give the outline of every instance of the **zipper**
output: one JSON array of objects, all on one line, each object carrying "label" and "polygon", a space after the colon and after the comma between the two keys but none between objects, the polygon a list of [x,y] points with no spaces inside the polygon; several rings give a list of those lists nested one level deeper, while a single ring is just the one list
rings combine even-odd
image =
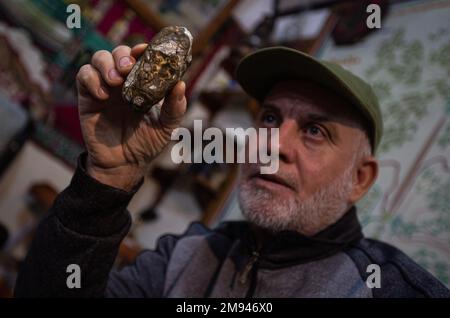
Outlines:
[{"label": "zipper", "polygon": [[263,239],[262,235],[258,230],[253,234],[255,234],[253,244],[253,251],[251,256],[249,260],[245,266],[239,277],[239,282],[243,285],[247,284],[250,278],[251,279],[249,288],[247,291],[246,298],[250,298],[253,294],[256,287],[257,266],[256,266],[260,258],[263,245]]},{"label": "zipper", "polygon": [[252,255],[250,259],[246,265],[244,269],[240,275],[239,280],[242,285],[244,285],[247,283],[250,273],[252,270],[256,262],[258,261],[260,254],[258,251],[253,251]]}]

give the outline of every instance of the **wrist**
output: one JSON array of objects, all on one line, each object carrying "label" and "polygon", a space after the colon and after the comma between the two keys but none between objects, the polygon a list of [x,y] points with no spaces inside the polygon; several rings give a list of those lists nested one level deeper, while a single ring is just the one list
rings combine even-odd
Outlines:
[{"label": "wrist", "polygon": [[101,183],[116,188],[126,191],[130,191],[141,181],[144,176],[144,173],[142,168],[138,166],[126,165],[117,167],[107,168],[100,167],[94,164],[88,154],[86,162],[86,170],[87,174]]}]

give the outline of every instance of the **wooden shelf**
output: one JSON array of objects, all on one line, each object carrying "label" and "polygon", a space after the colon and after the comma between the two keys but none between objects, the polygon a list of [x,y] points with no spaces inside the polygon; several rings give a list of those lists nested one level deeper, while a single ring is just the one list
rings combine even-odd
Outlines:
[{"label": "wooden shelf", "polygon": [[[234,7],[238,4],[239,0],[229,0],[223,7],[198,34],[194,36],[193,51],[192,49],[193,55],[197,55],[203,51],[212,37],[228,19]],[[169,25],[143,0],[124,0],[128,5],[132,9],[151,27],[158,31],[162,28]]]},{"label": "wooden shelf", "polygon": [[212,36],[216,33],[229,17],[234,7],[238,4],[239,0],[230,0],[216,15],[200,33],[194,40],[193,49],[193,54],[196,55],[202,51],[206,46]]},{"label": "wooden shelf", "polygon": [[129,7],[135,11],[148,25],[154,28],[158,31],[167,25],[164,20],[159,17],[144,1],[140,0],[125,0]]}]

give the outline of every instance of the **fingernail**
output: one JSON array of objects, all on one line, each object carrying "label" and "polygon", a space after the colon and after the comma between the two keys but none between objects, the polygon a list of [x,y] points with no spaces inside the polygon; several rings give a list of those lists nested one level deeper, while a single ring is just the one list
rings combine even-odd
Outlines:
[{"label": "fingernail", "polygon": [[119,66],[122,68],[124,68],[130,66],[132,64],[132,60],[127,56],[123,56],[125,57],[120,58],[119,62]]},{"label": "fingernail", "polygon": [[121,77],[114,67],[113,69],[111,69],[108,73],[109,78],[112,80],[122,79],[121,78]]},{"label": "fingernail", "polygon": [[98,87],[98,92],[99,96],[106,96],[108,95],[106,91],[101,87],[99,89]]}]

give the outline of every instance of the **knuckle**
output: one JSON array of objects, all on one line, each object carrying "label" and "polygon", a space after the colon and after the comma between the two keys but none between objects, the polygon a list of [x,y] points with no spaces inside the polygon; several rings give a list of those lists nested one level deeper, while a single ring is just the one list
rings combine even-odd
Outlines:
[{"label": "knuckle", "polygon": [[92,76],[92,67],[90,64],[86,64],[82,66],[77,74],[77,79],[81,82],[87,82]]},{"label": "knuckle", "polygon": [[125,45],[120,45],[116,47],[115,47],[112,52],[113,55],[117,55],[119,53],[123,51],[124,52],[129,52],[131,50],[130,47],[129,47]]},{"label": "knuckle", "polygon": [[93,64],[101,62],[111,54],[111,53],[105,50],[100,50],[96,52],[95,52],[93,56],[92,57],[92,62]]}]

